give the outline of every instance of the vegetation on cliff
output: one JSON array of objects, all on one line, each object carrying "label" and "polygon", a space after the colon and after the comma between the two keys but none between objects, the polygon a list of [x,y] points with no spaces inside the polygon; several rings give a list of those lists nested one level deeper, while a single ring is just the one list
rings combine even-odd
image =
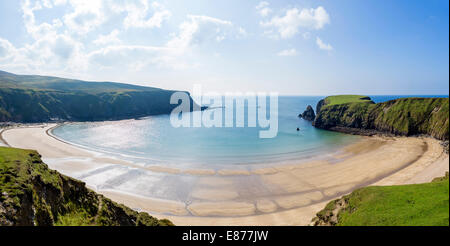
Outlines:
[{"label": "vegetation on cliff", "polygon": [[373,131],[406,136],[421,134],[429,135],[438,139],[445,140],[449,139],[449,98],[404,98],[376,104],[368,97],[362,96],[332,96],[319,101],[317,115],[313,125],[319,128],[345,131],[349,129],[373,130]]},{"label": "vegetation on cliff", "polygon": [[0,225],[33,225],[44,226],[59,225],[68,226],[90,225],[113,226],[160,226],[173,225],[169,220],[159,220],[143,212],[139,213],[112,201],[86,188],[84,183],[61,174],[48,168],[46,164],[41,161],[40,156],[36,151],[0,147]]},{"label": "vegetation on cliff", "polygon": [[176,105],[170,105],[170,97],[175,92],[156,88],[109,82],[90,82],[52,77],[24,75],[17,75],[0,71],[0,121],[27,122],[45,122],[53,120],[87,121],[108,120],[113,120],[142,117],[146,116],[170,113]]},{"label": "vegetation on cliff", "polygon": [[333,105],[349,103],[367,103],[374,104],[370,97],[359,95],[338,95],[334,96],[331,96],[324,99],[326,105]]},{"label": "vegetation on cliff", "polygon": [[393,186],[368,187],[357,190],[348,195],[336,200],[332,201],[321,211],[317,215],[313,220],[313,225],[352,226],[449,226],[449,178],[447,173],[446,177],[438,178],[430,183],[409,185]]}]

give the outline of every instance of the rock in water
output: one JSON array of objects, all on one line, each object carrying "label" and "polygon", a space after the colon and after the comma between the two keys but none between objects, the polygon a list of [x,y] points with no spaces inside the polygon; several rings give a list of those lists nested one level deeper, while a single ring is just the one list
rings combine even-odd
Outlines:
[{"label": "rock in water", "polygon": [[314,120],[316,116],[314,111],[311,105],[308,105],[307,109],[300,115],[298,116],[308,121],[314,121]]}]

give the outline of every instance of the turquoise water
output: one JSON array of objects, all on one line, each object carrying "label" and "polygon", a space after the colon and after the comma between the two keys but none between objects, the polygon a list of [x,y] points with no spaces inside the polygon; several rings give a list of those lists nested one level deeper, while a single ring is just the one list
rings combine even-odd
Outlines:
[{"label": "turquoise water", "polygon": [[[149,164],[162,164],[179,166],[184,165],[237,165],[246,164],[284,162],[296,159],[303,159],[312,157],[321,152],[326,152],[348,143],[356,137],[317,129],[311,126],[311,123],[299,118],[298,114],[304,111],[309,104],[315,106],[322,97],[280,97],[278,104],[278,134],[275,138],[267,139],[259,139],[259,131],[264,129],[248,127],[240,128],[236,127],[230,128],[174,128],[170,123],[170,117],[166,115],[150,117],[139,120],[130,120],[111,122],[96,122],[67,124],[57,128],[53,131],[54,135],[66,141],[98,151],[112,153],[122,157]],[[211,110],[223,110],[220,108]],[[297,133],[297,128],[301,129]],[[197,114],[201,112],[193,112]]]},{"label": "turquoise water", "polygon": [[[53,130],[53,134],[66,141],[97,151],[104,152],[141,163],[153,165],[157,164],[172,165],[176,167],[191,166],[206,166],[210,167],[228,165],[237,165],[275,163],[281,163],[321,156],[337,151],[340,147],[355,141],[358,137],[317,129],[312,126],[310,122],[298,118],[298,114],[304,111],[309,104],[314,107],[322,97],[279,97],[278,126],[278,134],[275,138],[267,139],[258,138],[261,128],[252,128],[248,127],[240,128],[174,128],[170,123],[170,117],[167,115],[150,117],[139,120],[130,120],[111,122],[95,122],[66,124]],[[373,96],[373,101],[380,102],[394,99],[402,96]],[[193,112],[197,114],[201,112]]]}]

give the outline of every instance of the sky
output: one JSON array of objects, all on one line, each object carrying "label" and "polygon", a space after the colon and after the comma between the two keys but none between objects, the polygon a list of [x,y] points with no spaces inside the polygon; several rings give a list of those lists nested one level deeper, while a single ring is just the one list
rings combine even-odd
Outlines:
[{"label": "sky", "polygon": [[0,70],[21,74],[34,74],[56,76],[94,81],[115,81],[171,89],[192,91],[194,84],[200,84],[205,92],[277,92],[283,95],[319,95],[342,94],[391,95],[449,95],[449,0],[443,0],[295,0],[229,0],[223,1],[201,0],[131,0],[27,0],[15,1],[0,1]]}]

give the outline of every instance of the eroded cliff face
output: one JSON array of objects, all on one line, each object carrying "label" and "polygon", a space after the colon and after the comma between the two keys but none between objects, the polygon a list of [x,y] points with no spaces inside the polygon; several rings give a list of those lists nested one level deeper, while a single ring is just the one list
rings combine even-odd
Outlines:
[{"label": "eroded cliff face", "polygon": [[[26,75],[18,75],[0,71],[0,122],[36,123],[54,121],[97,121],[130,119],[155,115],[170,114],[177,104],[171,104],[170,100],[173,94],[179,92],[150,87],[137,86],[129,84],[106,82],[91,82],[53,77]],[[186,91],[190,101],[191,111],[201,107],[196,104]]]},{"label": "eroded cliff face", "polygon": [[317,115],[321,110],[321,109],[326,103],[325,104],[325,99],[321,99],[323,100],[320,100],[316,106],[316,111],[315,111]]},{"label": "eroded cliff face", "polygon": [[368,102],[356,102],[328,105],[324,99],[317,106],[318,110],[313,125],[319,128],[333,130],[350,133],[369,135],[377,133],[381,133],[407,136],[423,134],[428,135],[441,140],[449,140],[449,98],[403,98],[382,103],[375,104]]},{"label": "eroded cliff face", "polygon": [[71,178],[49,169],[46,164],[42,162],[38,153],[34,151],[0,147],[0,225],[22,226],[83,225],[120,226],[156,226],[173,225],[169,220],[159,220],[145,213],[138,213],[125,206],[116,203],[88,189],[83,182]]}]

